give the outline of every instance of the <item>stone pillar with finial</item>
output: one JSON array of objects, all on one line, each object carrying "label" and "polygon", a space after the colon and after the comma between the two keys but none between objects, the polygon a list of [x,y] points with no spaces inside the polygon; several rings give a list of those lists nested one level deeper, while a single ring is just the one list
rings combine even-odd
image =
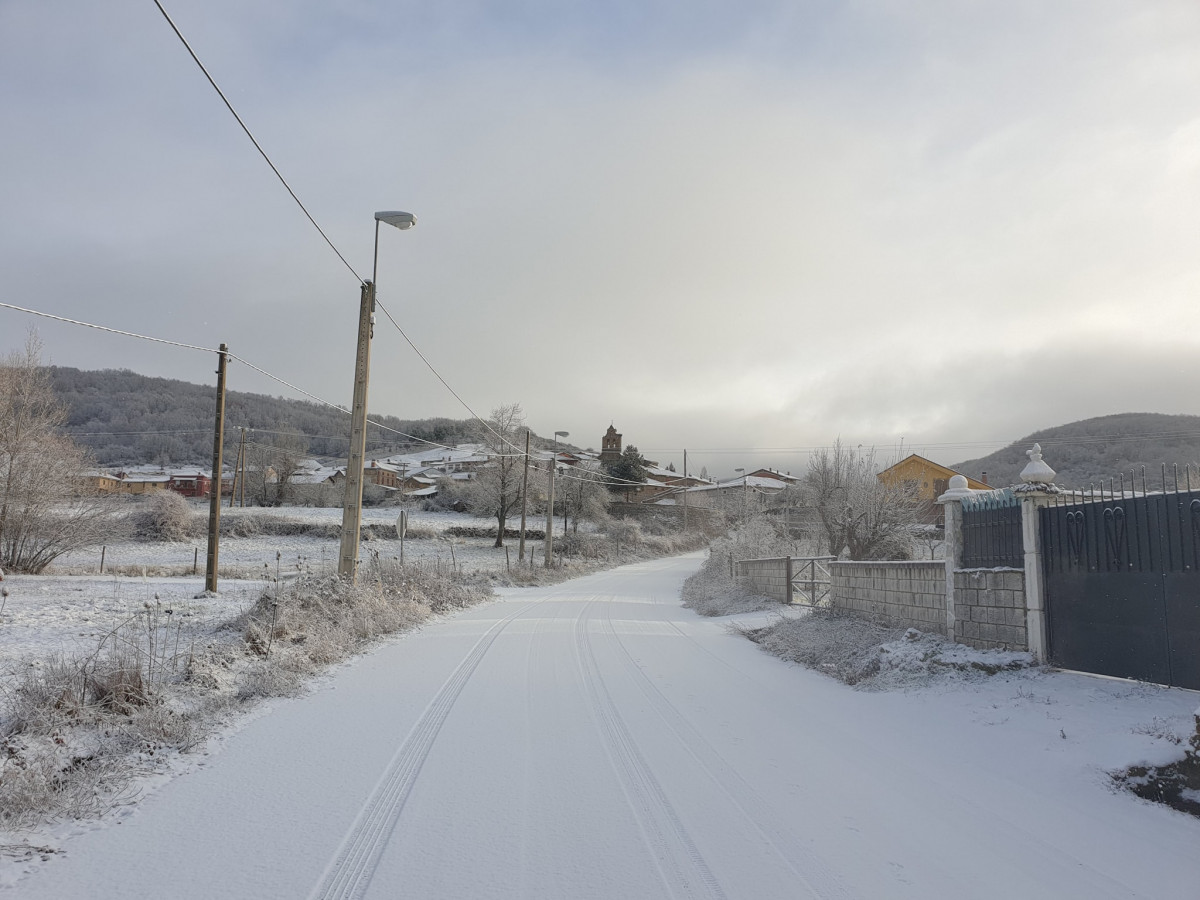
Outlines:
[{"label": "stone pillar with finial", "polygon": [[944,526],[943,537],[945,568],[945,622],[947,638],[952,641],[956,640],[956,619],[955,608],[956,598],[954,572],[962,566],[963,552],[963,543],[961,535],[962,521],[962,500],[973,495],[976,491],[968,487],[968,480],[964,475],[956,474],[950,478],[947,491],[938,497],[936,502],[944,507]]},{"label": "stone pillar with finial", "polygon": [[1029,651],[1039,663],[1047,662],[1048,646],[1048,625],[1045,603],[1045,588],[1040,539],[1040,508],[1046,505],[1063,490],[1054,483],[1056,473],[1044,460],[1040,444],[1036,443],[1026,453],[1030,460],[1020,474],[1021,483],[1011,488],[1021,501],[1025,588],[1027,642]]}]

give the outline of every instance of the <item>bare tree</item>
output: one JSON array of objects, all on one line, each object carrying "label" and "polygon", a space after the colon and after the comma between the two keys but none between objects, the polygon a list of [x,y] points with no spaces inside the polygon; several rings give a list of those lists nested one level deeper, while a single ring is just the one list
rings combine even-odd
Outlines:
[{"label": "bare tree", "polygon": [[851,559],[908,558],[911,554],[913,529],[920,521],[921,504],[914,486],[900,482],[886,483],[878,478],[875,449],[862,450],[845,446],[839,438],[832,449],[820,449],[811,458],[802,489],[808,503],[815,512],[830,554],[839,555],[846,549]]},{"label": "bare tree", "polygon": [[558,482],[562,487],[562,497],[572,522],[572,531],[577,534],[580,519],[599,519],[604,517],[611,499],[611,494],[606,484],[605,474],[598,462],[585,461],[565,468]]},{"label": "bare tree", "polygon": [[39,573],[61,554],[100,542],[107,531],[109,508],[86,478],[92,462],[85,452],[59,430],[68,420],[68,409],[54,394],[49,373],[40,363],[41,343],[31,330],[23,350],[13,352],[0,360],[0,567],[20,572]]},{"label": "bare tree", "polygon": [[302,465],[306,456],[308,444],[307,438],[299,432],[290,432],[270,436],[270,443],[251,440],[246,443],[246,477],[249,493],[259,506],[277,506],[285,504],[293,498],[293,487],[292,480]]},{"label": "bare tree", "polygon": [[492,411],[486,424],[478,427],[476,440],[487,449],[490,461],[474,473],[474,477],[460,493],[469,511],[477,515],[495,517],[498,525],[495,547],[502,547],[507,519],[520,505],[523,473],[524,415],[520,404],[514,403],[498,407]]}]

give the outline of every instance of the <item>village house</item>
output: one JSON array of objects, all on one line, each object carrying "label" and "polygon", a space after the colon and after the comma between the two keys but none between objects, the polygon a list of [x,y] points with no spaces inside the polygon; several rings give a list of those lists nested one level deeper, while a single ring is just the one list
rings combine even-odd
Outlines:
[{"label": "village house", "polygon": [[[891,486],[900,484],[912,491],[922,504],[922,519],[931,524],[939,524],[943,521],[944,509],[936,503],[937,498],[947,491],[952,477],[961,473],[916,454],[910,455],[877,474],[877,478],[885,484]],[[964,476],[967,480],[967,487],[974,490],[991,490],[987,482]]]}]

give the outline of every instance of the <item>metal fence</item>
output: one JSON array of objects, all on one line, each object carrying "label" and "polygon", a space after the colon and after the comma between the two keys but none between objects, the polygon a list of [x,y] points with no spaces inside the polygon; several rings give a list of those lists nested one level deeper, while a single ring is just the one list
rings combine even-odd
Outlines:
[{"label": "metal fence", "polygon": [[964,499],[962,505],[963,568],[1024,568],[1024,553],[1020,502],[1011,490],[1003,489]]}]

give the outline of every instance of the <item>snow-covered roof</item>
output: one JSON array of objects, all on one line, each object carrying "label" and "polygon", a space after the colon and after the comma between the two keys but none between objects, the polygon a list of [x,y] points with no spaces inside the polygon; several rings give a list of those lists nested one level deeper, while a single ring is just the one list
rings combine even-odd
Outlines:
[{"label": "snow-covered roof", "polygon": [[777,479],[752,476],[740,477],[731,480],[687,488],[691,492],[700,492],[722,490],[746,490],[766,492],[778,492],[786,486],[784,482]]}]

